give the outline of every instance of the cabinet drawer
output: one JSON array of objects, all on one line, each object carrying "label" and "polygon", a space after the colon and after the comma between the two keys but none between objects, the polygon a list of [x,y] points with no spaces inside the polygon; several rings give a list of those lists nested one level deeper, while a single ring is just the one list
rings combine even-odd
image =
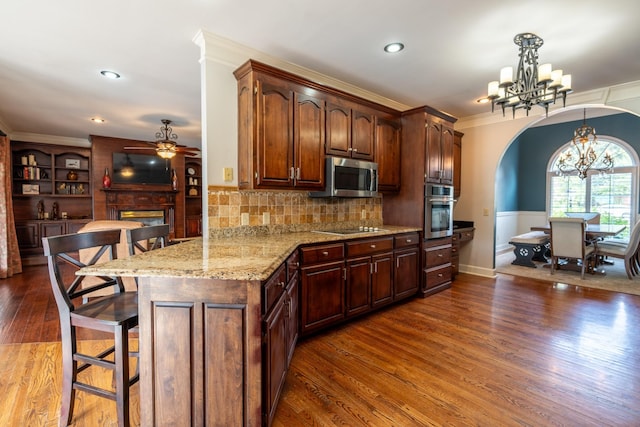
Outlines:
[{"label": "cabinet drawer", "polygon": [[336,244],[317,246],[307,247],[301,248],[300,253],[302,258],[301,262],[305,265],[339,260],[344,260],[344,246],[341,242],[340,244]]},{"label": "cabinet drawer", "polygon": [[459,240],[462,241],[468,241],[473,239],[474,237],[474,231],[472,230],[468,231],[464,231],[459,233]]},{"label": "cabinet drawer", "polygon": [[447,263],[451,262],[451,246],[447,247],[443,247],[443,248],[426,251],[426,264],[427,268],[436,266]]},{"label": "cabinet drawer", "polygon": [[445,266],[431,270],[426,271],[426,288],[431,288],[447,282],[451,281],[451,264],[446,264]]},{"label": "cabinet drawer", "polygon": [[352,242],[346,242],[347,252],[347,256],[350,257],[358,256],[393,250],[393,237],[388,237],[382,238],[364,240],[360,240]]},{"label": "cabinet drawer", "polygon": [[262,301],[262,313],[264,314],[268,313],[271,308],[283,293],[287,282],[285,264],[282,264],[263,286],[262,290],[263,294]]},{"label": "cabinet drawer", "polygon": [[419,237],[418,233],[410,233],[394,237],[394,244],[396,249],[407,247],[415,246],[419,244]]}]

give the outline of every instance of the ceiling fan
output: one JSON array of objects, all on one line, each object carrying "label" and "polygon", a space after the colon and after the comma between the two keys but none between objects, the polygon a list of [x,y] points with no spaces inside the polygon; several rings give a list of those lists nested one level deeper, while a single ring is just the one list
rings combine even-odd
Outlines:
[{"label": "ceiling fan", "polygon": [[165,159],[171,159],[178,153],[182,153],[189,156],[196,156],[199,149],[194,147],[189,147],[182,145],[178,145],[175,141],[178,137],[169,125],[173,122],[168,119],[162,119],[163,126],[160,129],[155,136],[157,140],[154,142],[146,142],[151,145],[151,147],[137,146],[132,146],[124,147],[125,150],[155,150],[159,156]]}]

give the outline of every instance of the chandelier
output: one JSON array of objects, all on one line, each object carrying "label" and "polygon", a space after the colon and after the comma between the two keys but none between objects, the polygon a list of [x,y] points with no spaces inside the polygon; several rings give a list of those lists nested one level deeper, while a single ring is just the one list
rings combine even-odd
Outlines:
[{"label": "chandelier", "polygon": [[[572,146],[564,153],[560,157],[557,164],[559,174],[576,170],[580,179],[585,179],[589,170],[596,170],[602,173],[613,171],[614,163],[613,157],[608,152],[600,153],[597,150],[598,143],[595,129],[586,124],[586,108],[584,112],[583,124],[574,131],[574,136],[572,140]],[[596,167],[596,162],[600,159],[599,167]],[[578,152],[575,156],[573,152]]]},{"label": "chandelier", "polygon": [[554,104],[557,98],[561,96],[564,108],[567,94],[571,92],[571,74],[563,75],[561,70],[552,70],[551,64],[538,65],[538,48],[543,45],[543,39],[532,33],[519,33],[514,38],[514,43],[519,46],[519,61],[514,81],[513,67],[505,67],[500,70],[500,81],[493,81],[488,84],[488,94],[487,98],[491,100],[493,113],[496,104],[502,107],[503,117],[507,108],[512,107],[514,119],[516,109],[524,109],[528,115],[532,107],[536,105],[544,108],[547,115],[550,104]]},{"label": "chandelier", "polygon": [[165,125],[161,127],[160,132],[157,132],[155,136],[157,140],[156,143],[156,151],[159,156],[164,159],[169,159],[173,158],[176,154],[176,145],[175,141],[179,137],[175,134],[174,134],[171,127],[169,126],[173,121],[166,119],[162,119],[161,122]]}]

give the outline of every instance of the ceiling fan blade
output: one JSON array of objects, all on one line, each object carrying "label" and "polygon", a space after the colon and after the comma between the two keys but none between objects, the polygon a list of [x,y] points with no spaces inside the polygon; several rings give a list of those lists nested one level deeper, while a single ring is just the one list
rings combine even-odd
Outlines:
[{"label": "ceiling fan blade", "polygon": [[130,147],[124,146],[126,147],[122,147],[126,150],[155,150],[155,147],[149,147],[131,146]]}]

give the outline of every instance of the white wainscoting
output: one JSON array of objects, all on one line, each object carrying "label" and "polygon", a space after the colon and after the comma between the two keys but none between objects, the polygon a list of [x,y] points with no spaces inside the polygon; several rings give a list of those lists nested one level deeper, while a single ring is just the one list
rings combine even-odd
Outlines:
[{"label": "white wainscoting", "polygon": [[511,250],[514,248],[508,243],[513,236],[529,232],[532,226],[542,226],[548,223],[546,211],[511,211],[507,212],[496,212],[496,254]]}]

